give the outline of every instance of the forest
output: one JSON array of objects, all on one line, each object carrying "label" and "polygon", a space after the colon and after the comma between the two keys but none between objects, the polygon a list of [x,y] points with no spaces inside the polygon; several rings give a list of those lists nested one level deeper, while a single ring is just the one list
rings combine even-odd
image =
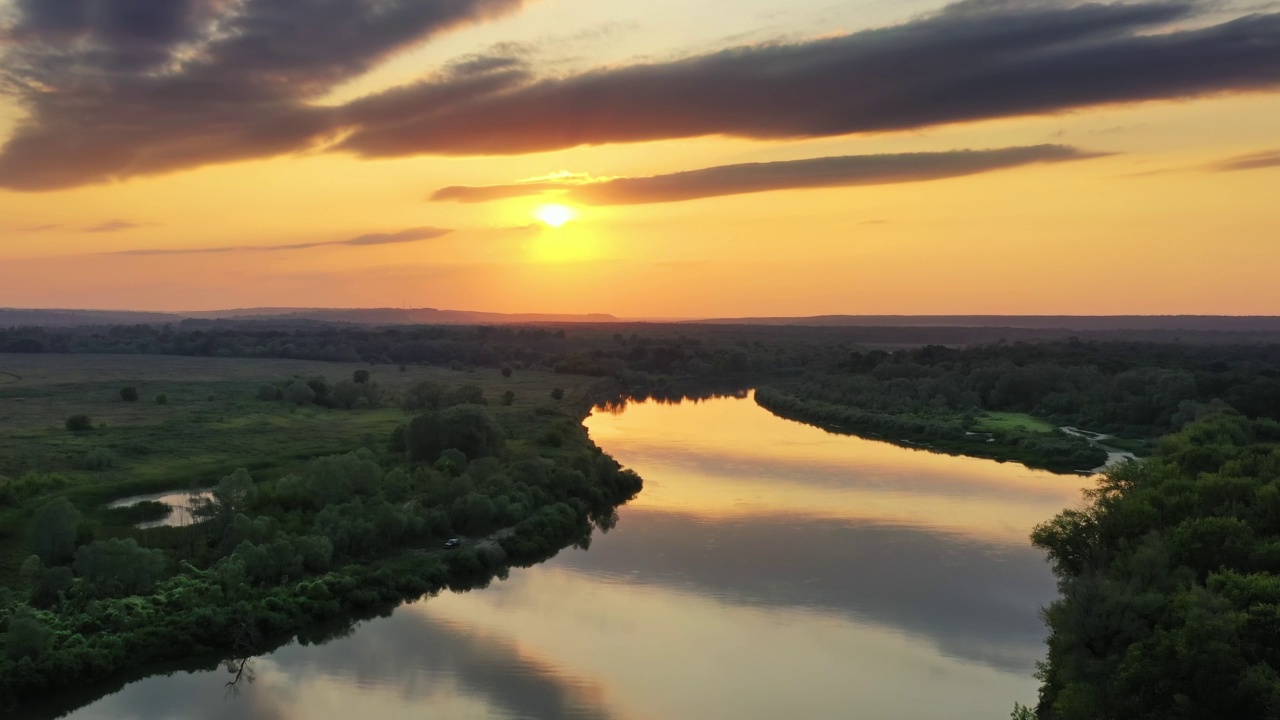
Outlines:
[{"label": "forest", "polygon": [[1234,410],[1222,409],[1160,440],[1153,458],[1120,466],[1105,474],[1084,508],[1065,511],[1036,529],[1032,539],[1050,558],[1063,596],[1047,609],[1049,654],[1039,673],[1043,684],[1036,716],[1045,720],[1244,718],[1280,718],[1280,501],[1280,424],[1271,419],[1250,420]]}]

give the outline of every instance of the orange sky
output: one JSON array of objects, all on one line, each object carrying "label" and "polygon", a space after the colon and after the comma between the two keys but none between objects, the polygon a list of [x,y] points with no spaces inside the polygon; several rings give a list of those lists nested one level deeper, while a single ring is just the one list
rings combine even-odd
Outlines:
[{"label": "orange sky", "polygon": [[[565,95],[583,107],[526,110],[531,123],[584,124],[604,135],[577,147],[523,146],[513,153],[504,144],[524,130],[499,127],[483,145],[460,152],[445,139],[497,118],[494,111],[455,125],[435,120],[387,158],[347,122],[322,140],[253,156],[223,157],[139,170],[173,147],[147,146],[147,135],[168,133],[184,117],[169,105],[119,116],[140,124],[133,158],[93,175],[76,165],[115,131],[89,107],[41,148],[60,178],[58,188],[24,187],[47,168],[4,162],[11,146],[0,157],[0,306],[190,310],[259,306],[416,306],[510,312],[610,313],[632,317],[866,314],[1280,314],[1279,266],[1280,92],[1268,81],[1243,87],[1228,68],[1213,88],[1190,91],[1124,88],[1124,99],[955,120],[944,112],[912,127],[822,131],[830,89],[787,97],[795,111],[761,105],[781,123],[807,123],[798,132],[744,129],[702,107],[706,92],[673,98],[662,114],[625,132],[593,118],[610,99],[594,94]],[[333,80],[304,98],[306,107],[358,114],[361,99],[443,74],[467,60],[515,54],[533,77],[557,79],[705,56],[725,48],[758,48],[781,40],[799,46],[878,27],[938,21],[938,2],[727,0],[682,1],[513,0],[387,48],[354,77]],[[448,186],[496,187],[567,172],[595,178],[640,178],[748,163],[1046,146],[1071,146],[1082,156],[935,179],[787,189],[643,204],[589,204],[560,191],[474,203],[429,200],[433,192]],[[93,63],[58,75],[30,74],[37,91],[0,83],[0,138],[30,127],[54,127],[62,116],[38,103],[74,96],[107,70]],[[113,43],[112,49],[150,47],[156,36],[81,28],[56,36],[22,15],[29,2],[10,0],[0,44],[19,60],[37,42]],[[872,114],[900,87],[891,65],[882,73],[846,73],[831,88],[854,97],[879,91]],[[1171,20],[1145,32],[1190,33],[1243,15],[1226,11]],[[540,206],[564,204],[574,218],[559,228],[538,220]],[[187,63],[204,51],[185,35],[169,61]],[[1276,52],[1241,65],[1280,78]],[[253,123],[267,105],[246,105],[229,122]],[[428,234],[426,227],[450,232],[397,243],[369,236]],[[1222,163],[1253,154],[1262,159],[1229,170]],[[213,0],[183,1],[219,13]],[[1274,21],[1257,32],[1280,38]],[[682,137],[682,123],[704,122]]]}]

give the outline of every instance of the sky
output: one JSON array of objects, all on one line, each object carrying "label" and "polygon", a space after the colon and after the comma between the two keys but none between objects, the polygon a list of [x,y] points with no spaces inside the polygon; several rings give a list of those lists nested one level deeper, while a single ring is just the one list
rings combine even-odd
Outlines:
[{"label": "sky", "polygon": [[866,314],[1280,314],[1280,6],[1263,0],[1188,0],[1087,3],[1051,0],[165,0],[0,0],[0,306],[183,311],[254,307],[428,307],[499,312],[606,313],[633,318]]}]

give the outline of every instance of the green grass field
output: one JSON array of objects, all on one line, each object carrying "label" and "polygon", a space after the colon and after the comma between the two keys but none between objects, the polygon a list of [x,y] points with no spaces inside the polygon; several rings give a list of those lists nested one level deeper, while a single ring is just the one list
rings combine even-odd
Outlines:
[{"label": "green grass field", "polygon": [[995,432],[1012,430],[1020,427],[1026,431],[1052,433],[1056,428],[1052,424],[1023,413],[1001,412],[987,412],[978,417],[976,427],[977,431],[984,432]]},{"label": "green grass field", "polygon": [[[470,372],[411,366],[401,373],[398,367],[269,359],[229,359],[139,355],[0,355],[0,482],[11,482],[30,473],[58,477],[44,496],[64,495],[90,517],[106,522],[106,502],[130,495],[211,484],[239,467],[249,468],[258,478],[272,479],[295,469],[313,457],[349,451],[364,446],[384,447],[393,428],[409,419],[399,408],[399,396],[417,381],[432,380],[448,386],[472,382],[482,387],[496,416],[515,443],[527,442],[541,424],[535,421],[534,408],[558,404],[549,397],[552,387],[565,388],[566,403],[586,390],[592,378],[518,369],[510,379],[492,368]],[[350,377],[356,369],[366,369],[388,393],[382,408],[336,410],[255,399],[258,386],[300,376],[324,375],[331,383]],[[37,497],[17,509],[0,510],[0,583],[11,577],[27,553],[24,526],[31,512],[42,503]],[[79,434],[66,431],[65,420],[77,412],[89,415],[96,429]],[[113,458],[111,468],[86,470],[86,455],[95,450]],[[138,387],[139,401],[123,402],[118,391],[125,385]],[[510,408],[497,405],[506,390],[516,393]],[[105,535],[126,534],[130,528],[102,527]],[[154,401],[159,393],[168,395],[167,405]]]}]

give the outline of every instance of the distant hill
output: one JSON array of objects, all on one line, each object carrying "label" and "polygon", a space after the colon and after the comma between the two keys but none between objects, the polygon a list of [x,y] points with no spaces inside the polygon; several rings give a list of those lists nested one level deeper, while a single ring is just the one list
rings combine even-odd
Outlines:
[{"label": "distant hill", "polygon": [[159,324],[180,322],[185,316],[179,314],[126,311],[66,310],[0,308],[0,327],[30,326],[53,327],[65,327],[140,324]]},{"label": "distant hill", "polygon": [[154,324],[177,323],[187,319],[220,320],[294,321],[331,322],[374,325],[416,324],[465,325],[556,323],[588,322],[595,323],[619,322],[618,318],[605,314],[570,315],[566,314],[512,314],[446,310],[429,308],[407,309],[386,308],[360,309],[259,308],[165,313],[152,312],[0,308],[0,327],[27,326],[64,327],[134,324]]},{"label": "distant hill", "polygon": [[[186,320],[298,323],[343,323],[365,325],[483,325],[587,323],[598,324],[621,324],[639,321],[606,314],[577,314],[497,313],[425,308],[404,309],[394,308],[345,309],[307,308],[252,308],[171,313],[61,309],[0,309],[0,327],[29,326],[62,327],[179,323]],[[1155,332],[1280,333],[1280,316],[1052,316],[949,315],[921,316],[895,315],[830,315],[807,317],[756,317],[650,321],[659,324],[680,324],[812,328],[866,328],[898,328],[973,329],[1024,331],[1050,331],[1048,337],[1070,332],[1093,333]],[[1026,333],[1016,332],[1009,337],[1023,337]]]},{"label": "distant hill", "polygon": [[708,319],[684,322],[707,324],[830,327],[922,327],[1048,329],[1080,331],[1169,330],[1239,332],[1280,332],[1280,316],[1220,316],[1198,315],[1164,316],[1054,316],[948,315],[922,316],[894,315],[830,315],[807,317],[764,317]]},{"label": "distant hill", "polygon": [[187,317],[207,319],[245,319],[300,320],[378,325],[403,324],[429,324],[462,325],[553,323],[580,322],[617,322],[619,318],[606,314],[538,314],[534,313],[516,314],[447,310],[428,308],[405,309],[389,308],[350,309],[265,308],[183,313]]}]

